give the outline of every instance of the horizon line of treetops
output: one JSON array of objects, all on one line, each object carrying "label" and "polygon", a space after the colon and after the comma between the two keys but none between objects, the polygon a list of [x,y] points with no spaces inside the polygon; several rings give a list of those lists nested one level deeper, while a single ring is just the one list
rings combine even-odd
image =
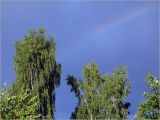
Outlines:
[{"label": "horizon line of treetops", "polygon": [[[55,89],[57,87],[60,85],[61,69],[61,64],[57,63],[55,53],[56,53],[55,49],[56,45],[54,38],[48,35],[47,34],[44,28],[41,28],[37,30],[29,30],[22,40],[16,42],[15,47],[16,51],[16,55],[14,57],[14,67],[16,74],[16,79],[7,91],[6,84],[2,85],[0,92],[0,119],[54,119],[55,105],[56,96]],[[78,101],[77,106],[76,104],[75,109],[71,114],[70,119],[91,119],[89,120],[98,119],[127,119],[127,115],[130,114],[128,109],[132,103],[125,101],[131,91],[131,85],[128,80],[126,68],[123,66],[114,70],[113,69],[113,73],[102,75],[99,72],[99,70],[95,62],[91,62],[83,68],[83,79],[79,79],[71,75],[67,75],[66,80],[67,84],[71,87],[71,90],[75,95]],[[159,88],[160,84],[159,80],[151,74],[147,74],[146,81],[151,92],[149,93],[144,92],[145,101],[139,104],[136,114],[135,119],[160,119],[160,115],[159,114],[160,110],[159,105],[160,95],[159,97],[160,90]]]}]

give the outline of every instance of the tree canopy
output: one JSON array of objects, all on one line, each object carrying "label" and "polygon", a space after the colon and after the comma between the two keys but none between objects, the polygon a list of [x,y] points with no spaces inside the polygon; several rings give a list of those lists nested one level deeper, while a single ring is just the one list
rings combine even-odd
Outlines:
[{"label": "tree canopy", "polygon": [[[16,79],[9,88],[7,91],[6,84],[2,85],[0,92],[0,119],[19,119],[23,120],[34,119],[54,119],[55,103],[56,94],[54,89],[60,85],[61,69],[61,64],[57,63],[56,58],[56,46],[55,39],[47,34],[47,33],[43,27],[38,30],[33,29],[28,31],[28,32],[21,40],[17,41],[15,45],[16,53],[14,57],[14,67],[16,75]],[[89,120],[98,119],[126,119],[129,112],[128,108],[130,107],[131,103],[126,101],[126,99],[130,92],[131,87],[127,75],[126,67],[122,66],[113,70],[113,72],[101,75],[98,67],[95,62],[91,62],[83,68],[83,77],[79,79],[72,75],[68,75],[66,79],[67,83],[71,88],[71,92],[74,92],[75,96],[77,97],[78,101],[77,105],[71,115],[70,119],[91,119]],[[160,101],[159,103],[160,97],[159,95],[160,91],[160,81],[151,74],[148,74],[146,81],[151,92],[149,93],[144,92],[145,101],[141,103],[138,107],[137,115],[136,119],[160,119],[160,107],[159,109]]]},{"label": "tree canopy", "polygon": [[54,117],[53,113],[55,110],[55,87],[57,87],[60,85],[61,65],[57,64],[56,60],[55,43],[54,38],[48,36],[44,28],[40,28],[39,30],[35,30],[33,29],[28,32],[23,39],[17,42],[16,42],[15,46],[16,50],[16,54],[14,58],[14,66],[16,74],[16,80],[14,84],[12,86],[12,91],[11,89],[12,94],[16,96],[19,95],[23,95],[24,93],[18,88],[21,86],[25,87],[22,89],[27,90],[28,90],[30,95],[32,96],[36,96],[38,107],[35,107],[36,114],[40,114],[39,118],[43,118],[50,119]]},{"label": "tree canopy", "polygon": [[39,115],[37,111],[38,105],[38,101],[37,103],[38,97],[37,95],[33,96],[29,91],[24,89],[24,86],[18,89],[21,91],[21,94],[13,94],[11,88],[8,92],[6,89],[6,85],[5,84],[2,86],[2,90],[0,92],[0,118],[3,119],[28,119],[36,119],[40,117],[40,113]]},{"label": "tree canopy", "polygon": [[144,96],[146,99],[147,100],[143,102],[139,105],[137,113],[137,118],[142,119],[160,119],[160,95],[159,97],[160,91],[160,81],[152,75],[150,74],[148,74],[146,78],[146,81],[150,90],[151,90],[151,93],[148,93],[144,92]]},{"label": "tree canopy", "polygon": [[83,79],[79,80],[73,76],[69,75],[66,79],[67,80],[67,84],[71,86],[71,91],[74,91],[75,95],[78,97],[78,104],[76,107],[74,112],[72,113],[71,118],[77,119],[123,119],[127,118],[128,113],[128,108],[130,105],[130,103],[125,101],[125,100],[130,92],[130,85],[128,81],[126,71],[124,67],[122,67],[119,69],[114,70],[112,74],[100,75],[98,68],[95,62],[92,62],[84,67],[83,72],[84,81]]}]

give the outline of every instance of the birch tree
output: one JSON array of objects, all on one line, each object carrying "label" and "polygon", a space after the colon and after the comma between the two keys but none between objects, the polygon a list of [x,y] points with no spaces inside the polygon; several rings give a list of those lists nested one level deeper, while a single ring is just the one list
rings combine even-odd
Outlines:
[{"label": "birch tree", "polygon": [[100,75],[98,68],[95,62],[92,62],[84,67],[83,72],[83,78],[85,79],[78,79],[70,74],[66,79],[67,80],[67,84],[71,86],[71,91],[73,91],[77,97],[78,99],[78,103],[76,107],[74,112],[71,115],[71,119],[99,119],[125,119],[129,113],[128,109],[130,105],[130,103],[125,100],[130,92],[130,85],[128,81],[126,70],[124,67],[120,67],[119,69],[115,69],[112,74]]},{"label": "birch tree", "polygon": [[16,50],[16,54],[14,58],[14,66],[16,74],[16,80],[15,91],[19,92],[17,86],[22,84],[25,85],[25,89],[29,89],[30,92],[38,96],[38,106],[37,110],[40,115],[41,115],[40,118],[52,119],[54,116],[53,114],[55,110],[55,87],[59,87],[60,83],[61,65],[56,62],[56,50],[55,46],[56,46],[54,39],[51,36],[47,35],[46,31],[42,28],[38,29],[37,31],[33,29],[28,32],[23,39],[17,42],[16,42],[15,46]]}]

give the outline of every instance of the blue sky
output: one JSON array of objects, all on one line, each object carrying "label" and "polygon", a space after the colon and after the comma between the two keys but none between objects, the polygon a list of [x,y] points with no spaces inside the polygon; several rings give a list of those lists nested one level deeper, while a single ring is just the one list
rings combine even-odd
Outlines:
[{"label": "blue sky", "polygon": [[77,101],[73,93],[70,92],[70,87],[66,85],[65,78],[67,74],[72,74],[79,78],[82,78],[82,68],[91,61],[96,61],[101,73],[111,72],[115,68],[124,65],[127,67],[128,73],[128,77],[132,86],[131,93],[127,100],[132,103],[130,109],[131,115],[128,117],[132,117],[135,113],[139,103],[144,100],[142,95],[144,91],[148,91],[147,86],[144,80],[148,72],[152,73],[154,76],[158,77],[158,49],[159,45],[158,34],[158,28],[159,24],[158,17],[158,1],[141,2],[135,1],[130,2],[125,0],[117,2],[101,1],[102,2],[90,1],[87,2],[83,1],[71,1],[67,2],[63,1],[60,2],[56,1],[5,1],[1,2],[1,72],[2,70],[1,79],[1,83],[6,82],[9,86],[16,79],[13,67],[13,57],[15,53],[14,45],[16,41],[22,38],[29,29],[43,26],[47,29],[48,33],[56,38],[57,48],[56,52],[57,54],[57,61],[62,64],[62,73],[61,86],[56,89],[56,107],[55,118],[69,118],[71,112],[74,111]]}]

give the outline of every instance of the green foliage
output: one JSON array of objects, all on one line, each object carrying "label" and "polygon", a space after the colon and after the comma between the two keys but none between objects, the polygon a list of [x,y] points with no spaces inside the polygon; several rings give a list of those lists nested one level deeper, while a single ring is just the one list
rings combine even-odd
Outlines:
[{"label": "green foliage", "polygon": [[[47,35],[44,29],[41,27],[38,31],[34,30],[30,30],[24,38],[20,41],[16,42],[15,46],[16,50],[16,54],[14,58],[14,66],[16,74],[16,81],[12,84],[12,88],[10,92],[6,92],[6,96],[8,96],[6,99],[11,96],[17,96],[12,99],[11,97],[11,102],[13,101],[20,102],[20,106],[24,108],[24,109],[29,109],[30,105],[31,104],[26,104],[29,106],[26,108],[21,103],[21,101],[26,101],[22,99],[26,94],[28,100],[36,99],[36,104],[38,104],[32,111],[36,111],[35,115],[40,115],[39,119],[52,119],[54,115],[52,114],[55,110],[55,87],[59,87],[60,83],[61,65],[56,63],[55,47],[55,43],[53,38]],[[14,106],[13,104],[8,101],[8,105]],[[28,118],[28,115],[23,115],[24,118]],[[20,90],[21,86],[23,86],[23,91]],[[22,114],[18,112],[18,115],[22,116]],[[9,111],[10,115],[11,117],[13,115]],[[20,110],[19,106],[16,110]],[[30,96],[36,96],[36,98],[32,97]],[[27,94],[26,92],[27,89]],[[23,97],[21,98],[18,97]],[[17,100],[22,100],[20,101]]]},{"label": "green foliage", "polygon": [[37,103],[38,96],[36,95],[33,96],[29,91],[23,89],[23,87],[19,88],[19,89],[21,92],[21,94],[16,94],[18,93],[13,94],[9,91],[11,91],[11,88],[8,92],[6,89],[6,87],[7,86],[3,85],[1,90],[0,93],[0,118],[3,119],[33,119],[37,119],[41,116],[37,113],[38,109],[38,101]]},{"label": "green foliage", "polygon": [[71,116],[71,119],[75,118],[82,119],[123,119],[127,117],[128,112],[128,108],[130,105],[130,103],[125,103],[125,99],[128,95],[130,91],[130,86],[127,80],[126,73],[126,71],[124,67],[122,67],[119,69],[114,70],[113,74],[109,75],[100,75],[99,71],[95,63],[93,62],[92,62],[85,67],[83,71],[84,79],[86,80],[79,80],[72,76],[68,76],[66,80],[67,80],[67,84],[71,86],[71,91],[74,91],[78,97],[79,102],[77,106]]},{"label": "green foliage", "polygon": [[[54,119],[55,103],[55,88],[60,85],[61,65],[56,62],[55,44],[54,39],[46,34],[44,28],[40,28],[38,31],[34,30],[30,30],[24,38],[15,44],[16,52],[14,59],[14,66],[16,74],[16,80],[11,86],[7,92],[5,84],[3,85],[0,93],[0,119]],[[125,101],[127,97],[130,92],[130,85],[128,81],[126,70],[123,66],[118,69],[115,69],[112,74],[100,75],[98,68],[95,62],[92,62],[84,67],[83,72],[83,79],[78,79],[74,76],[68,75],[66,79],[67,80],[67,84],[71,86],[71,91],[75,93],[75,95],[78,99],[78,103],[74,111],[71,115],[71,119],[126,119],[129,113],[128,109],[131,103]],[[146,79],[148,86],[151,90],[152,93],[144,93],[144,97],[146,98],[146,101],[140,104],[138,109],[137,116],[138,119],[160,119],[159,111],[160,113],[159,104],[160,82],[150,74],[149,74]]]},{"label": "green foliage", "polygon": [[142,119],[160,119],[160,113],[159,115],[160,111],[160,101],[159,103],[160,98],[159,93],[160,95],[160,81],[154,77],[150,74],[149,73],[146,79],[147,84],[151,91],[151,93],[148,93],[144,92],[144,96],[146,99],[146,101],[145,101],[139,105],[138,111],[137,112],[137,118]]},{"label": "green foliage", "polygon": [[39,113],[42,114],[42,118],[52,118],[53,116],[54,105],[55,99],[55,95],[54,90],[56,86],[59,86],[60,82],[61,67],[60,64],[56,64],[55,57],[55,43],[53,38],[47,36],[45,33],[44,29],[40,29],[39,31],[31,30],[22,41],[16,43],[16,48],[15,65],[16,76],[17,74],[17,80],[23,82],[21,83],[26,84],[27,89],[29,89],[32,91],[36,92],[36,93],[39,97],[39,102],[40,104],[39,109]]}]

